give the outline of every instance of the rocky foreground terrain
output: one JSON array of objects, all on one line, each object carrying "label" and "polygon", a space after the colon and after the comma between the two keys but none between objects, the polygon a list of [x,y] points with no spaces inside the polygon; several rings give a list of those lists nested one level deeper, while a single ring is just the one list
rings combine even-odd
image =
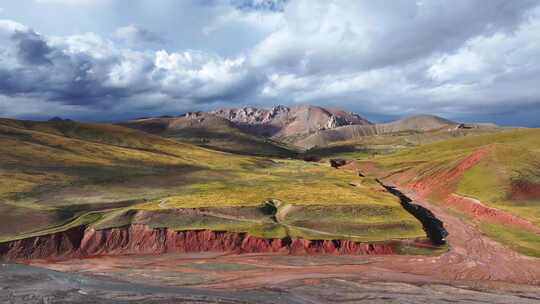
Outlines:
[{"label": "rocky foreground terrain", "polygon": [[333,303],[475,303],[522,304],[540,302],[537,290],[524,288],[518,289],[509,287],[505,290],[481,289],[471,289],[440,284],[418,284],[383,282],[376,282],[368,280],[355,281],[345,278],[301,279],[279,284],[269,284],[263,287],[251,289],[218,289],[162,286],[140,282],[130,282],[124,279],[110,278],[93,275],[60,272],[23,265],[7,264],[0,264],[0,303],[12,304],[74,303],[79,304],[102,303],[106,304],[121,303],[159,303],[227,303],[231,304],[252,303],[270,304],[287,303],[310,303],[314,304]]}]

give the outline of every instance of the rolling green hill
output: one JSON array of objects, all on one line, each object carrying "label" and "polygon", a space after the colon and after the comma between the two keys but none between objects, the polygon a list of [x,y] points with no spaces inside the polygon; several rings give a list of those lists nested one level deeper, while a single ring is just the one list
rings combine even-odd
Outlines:
[{"label": "rolling green hill", "polygon": [[314,147],[304,152],[307,155],[315,155],[324,158],[328,158],[333,157],[361,159],[375,155],[381,155],[395,153],[407,148],[449,140],[472,136],[496,133],[505,130],[498,128],[475,128],[471,129],[441,129],[425,131],[403,131],[387,133],[360,136],[353,139],[331,142],[325,145]]},{"label": "rolling green hill", "polygon": [[296,139],[294,144],[305,149],[318,150],[328,147],[345,146],[357,143],[380,143],[391,142],[401,145],[413,145],[448,139],[465,135],[472,134],[497,131],[497,126],[492,124],[464,124],[451,121],[437,116],[429,115],[418,115],[387,123],[367,125],[349,125],[320,131],[313,134]]},{"label": "rolling green hill", "polygon": [[406,149],[394,154],[379,156],[362,163],[364,167],[371,166],[376,168],[373,172],[403,186],[416,190],[416,192],[457,211],[476,222],[486,234],[526,254],[540,256],[540,129],[511,129],[493,133],[448,140]]},{"label": "rolling green hill", "polygon": [[[246,156],[216,151],[120,126],[107,124],[84,124],[68,121],[36,122],[1,119],[0,125],[0,241],[60,231],[82,224],[101,228],[142,222],[152,227],[170,227],[176,229],[223,229],[246,232],[269,237],[281,237],[285,233],[290,236],[321,239],[336,238],[349,238],[367,241],[426,237],[419,222],[401,207],[398,200],[370,178],[362,178],[347,172],[333,169],[324,164]],[[260,216],[258,210],[269,203],[290,206],[281,223],[268,226],[268,216]],[[237,215],[242,209],[257,214],[251,222]],[[200,212],[193,216],[173,216],[186,212]],[[206,207],[212,214],[200,214]]]},{"label": "rolling green hill", "polygon": [[281,157],[292,157],[296,155],[295,150],[288,146],[270,139],[246,133],[238,128],[230,121],[224,118],[216,116],[212,114],[199,112],[195,113],[189,113],[181,117],[147,118],[129,121],[119,125],[185,142],[221,151],[247,155]]}]

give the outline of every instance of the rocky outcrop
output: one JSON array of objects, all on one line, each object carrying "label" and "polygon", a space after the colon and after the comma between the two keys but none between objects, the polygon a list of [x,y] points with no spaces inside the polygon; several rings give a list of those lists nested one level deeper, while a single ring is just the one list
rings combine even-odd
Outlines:
[{"label": "rocky outcrop", "polygon": [[330,159],[330,165],[334,168],[338,168],[343,166],[347,164],[347,160],[343,159]]},{"label": "rocky outcrop", "polygon": [[342,116],[337,116],[332,114],[326,123],[321,129],[322,130],[329,129],[333,129],[342,126],[348,125],[352,125],[354,123],[353,122]]},{"label": "rocky outcrop", "polygon": [[124,227],[100,230],[80,226],[65,231],[47,235],[32,237],[0,244],[0,257],[6,260],[28,260],[39,259],[56,260],[113,255],[138,254],[158,254],[176,252],[224,252],[247,253],[266,253],[279,252],[287,254],[330,254],[367,255],[394,254],[399,243],[393,242],[376,244],[362,243],[346,240],[311,240],[286,238],[282,239],[267,239],[255,237],[245,233],[225,232],[204,230],[178,231],[166,228],[158,228],[154,229],[145,225],[131,225]]},{"label": "rocky outcrop", "polygon": [[245,131],[253,134],[272,137],[273,136],[282,138],[286,137],[303,135],[347,125],[368,125],[372,123],[356,114],[340,110],[317,107],[317,106],[304,105],[289,107],[279,105],[269,109],[263,109],[250,107],[227,109],[219,109],[210,113],[223,118],[232,122]]},{"label": "rocky outcrop", "polygon": [[305,155],[301,158],[305,161],[308,162],[317,162],[321,161],[321,157],[314,155]]},{"label": "rocky outcrop", "polygon": [[[510,198],[514,200],[540,200],[540,183],[535,183],[525,180],[514,180],[511,184]],[[536,170],[540,172],[540,168]]]},{"label": "rocky outcrop", "polygon": [[286,117],[291,110],[289,107],[279,105],[270,109],[261,109],[252,107],[248,107],[232,109],[221,109],[211,112],[211,113],[229,120],[236,123],[249,124],[268,124],[273,122],[274,120],[279,119]]}]

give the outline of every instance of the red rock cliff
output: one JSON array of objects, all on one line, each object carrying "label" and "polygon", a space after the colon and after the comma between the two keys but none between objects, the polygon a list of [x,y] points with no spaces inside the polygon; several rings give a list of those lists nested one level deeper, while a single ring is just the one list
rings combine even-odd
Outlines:
[{"label": "red rock cliff", "polygon": [[157,254],[173,252],[202,252],[206,251],[221,252],[252,253],[279,252],[291,254],[357,254],[361,255],[380,254],[395,254],[396,243],[375,244],[361,243],[345,240],[266,239],[254,237],[244,233],[223,232],[203,230],[189,231],[176,231],[165,228],[153,229],[144,225],[132,225],[124,227],[101,230],[83,227],[77,227],[66,231],[53,234],[22,239],[0,244],[0,257],[9,260],[49,259],[54,260],[111,255],[134,254]]}]

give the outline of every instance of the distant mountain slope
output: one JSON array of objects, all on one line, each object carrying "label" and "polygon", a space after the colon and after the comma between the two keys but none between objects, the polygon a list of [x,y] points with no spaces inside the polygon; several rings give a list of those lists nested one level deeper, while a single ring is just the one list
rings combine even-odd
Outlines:
[{"label": "distant mountain slope", "polygon": [[489,125],[484,126],[479,124],[463,124],[452,121],[433,115],[418,115],[396,121],[382,124],[364,125],[352,125],[339,127],[328,130],[322,130],[311,135],[299,139],[294,142],[295,145],[307,149],[318,146],[325,146],[335,142],[353,140],[368,136],[396,133],[404,132],[415,133],[421,133],[441,130],[441,131],[461,129],[480,128],[492,128],[495,126]]},{"label": "distant mountain slope", "polygon": [[425,134],[439,132],[425,141],[420,138],[412,138],[414,142],[429,142],[475,132],[460,132],[446,136],[444,132],[453,132],[457,130],[480,129],[492,129],[497,127],[492,124],[464,124],[433,115],[416,115],[388,123],[374,124],[356,114],[340,110],[307,105],[288,107],[279,105],[269,109],[249,107],[216,110],[211,112],[202,112],[188,113],[180,117],[163,117],[143,118],[121,123],[121,125],[151,133],[172,138],[223,151],[253,155],[290,157],[297,155],[297,150],[305,150],[317,147],[323,147],[340,142],[359,140],[368,136],[392,134],[408,135]]},{"label": "distant mountain slope", "polygon": [[192,143],[197,145],[211,148],[223,151],[243,154],[273,156],[292,156],[296,153],[280,144],[264,138],[248,134],[240,129],[232,122],[227,119],[212,114],[201,112],[194,112],[178,117],[168,117],[146,118],[129,121],[121,124],[120,125],[150,133]]},{"label": "distant mountain slope", "polygon": [[386,133],[408,131],[427,131],[445,128],[457,127],[459,123],[448,120],[447,119],[432,115],[423,115],[419,115],[413,116],[393,122],[381,124],[376,124],[378,133]]},{"label": "distant mountain slope", "polygon": [[308,149],[315,147],[325,146],[331,143],[335,142],[344,141],[356,138],[360,138],[365,136],[369,136],[378,134],[377,129],[374,125],[353,125],[351,126],[345,126],[330,130],[326,130],[315,133],[304,138],[301,138],[294,142],[295,145],[303,148]]},{"label": "distant mountain slope", "polygon": [[120,123],[120,125],[167,137],[190,142],[198,145],[229,152],[254,155],[290,157],[296,155],[295,149],[291,148],[291,143],[322,130],[331,130],[343,126],[367,126],[372,125],[369,121],[356,114],[337,109],[331,109],[308,105],[289,107],[280,105],[269,109],[262,109],[252,107],[221,109],[210,112],[199,112],[191,113],[178,117],[159,117],[143,118]]},{"label": "distant mountain slope", "polygon": [[331,129],[341,126],[348,125],[369,125],[370,122],[356,114],[334,109],[327,109],[315,106],[307,105],[288,107],[279,105],[270,109],[261,109],[250,107],[231,109],[222,109],[211,112],[232,122],[247,132],[258,135],[269,137],[283,138],[300,135],[310,134],[320,130]]}]

